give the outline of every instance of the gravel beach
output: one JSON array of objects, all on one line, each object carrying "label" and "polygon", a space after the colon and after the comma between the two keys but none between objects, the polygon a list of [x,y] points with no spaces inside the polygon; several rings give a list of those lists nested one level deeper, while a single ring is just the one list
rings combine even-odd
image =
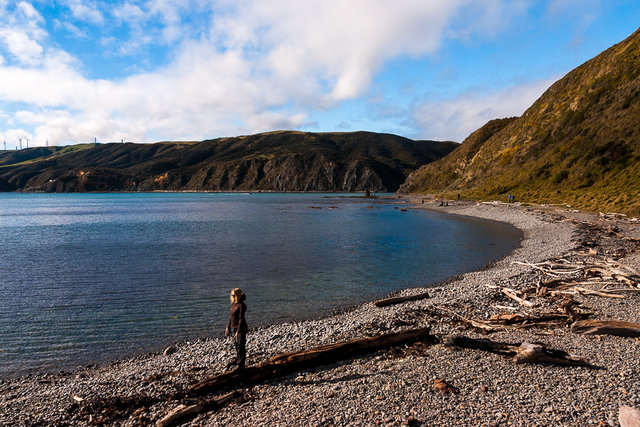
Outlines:
[{"label": "gravel beach", "polygon": [[[217,410],[200,413],[183,425],[296,426],[336,425],[515,426],[617,426],[619,406],[627,405],[640,408],[640,338],[572,333],[568,324],[497,328],[490,332],[471,325],[468,320],[488,321],[495,314],[521,314],[556,310],[560,303],[572,298],[571,309],[593,319],[638,322],[640,318],[640,298],[638,276],[621,299],[573,292],[554,297],[527,293],[526,298],[534,307],[523,306],[500,291],[502,287],[518,291],[535,288],[554,278],[532,264],[561,259],[568,263],[615,263],[640,272],[640,224],[634,219],[613,215],[592,215],[566,209],[486,203],[450,202],[446,207],[433,200],[414,198],[404,208],[427,209],[511,223],[523,231],[523,241],[512,253],[482,270],[455,277],[434,287],[406,289],[397,296],[428,292],[430,298],[379,308],[370,302],[330,317],[249,330],[247,365],[254,365],[284,352],[425,326],[442,340],[437,344],[415,343],[344,360],[240,389],[242,396]],[[185,401],[169,397],[206,378],[224,371],[232,355],[232,344],[221,337],[175,344],[172,354],[149,354],[77,371],[35,375],[0,381],[0,425],[152,425]],[[509,356],[473,349],[462,349],[441,343],[451,334],[511,343],[534,342],[584,358],[590,366],[567,366],[545,363],[514,363]],[[433,386],[438,378],[451,386],[448,393]]]}]

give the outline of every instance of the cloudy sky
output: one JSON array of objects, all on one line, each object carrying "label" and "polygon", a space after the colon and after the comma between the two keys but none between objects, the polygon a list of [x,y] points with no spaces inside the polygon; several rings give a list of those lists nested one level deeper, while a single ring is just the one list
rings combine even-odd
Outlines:
[{"label": "cloudy sky", "polygon": [[240,135],[280,129],[293,129],[317,132],[368,130],[393,133],[416,139],[443,139],[459,141],[491,118],[520,115],[549,85],[572,69],[634,32],[640,22],[640,3],[636,0],[155,0],[46,0],[24,1],[0,0],[0,136],[12,150],[23,137],[23,145],[59,145],[81,142],[191,140]]}]

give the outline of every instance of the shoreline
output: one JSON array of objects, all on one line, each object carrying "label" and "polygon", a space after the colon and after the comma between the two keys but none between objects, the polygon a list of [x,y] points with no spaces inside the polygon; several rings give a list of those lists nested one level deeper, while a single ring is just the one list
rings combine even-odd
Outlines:
[{"label": "shoreline", "polygon": [[[596,365],[606,366],[605,370],[545,365],[515,365],[501,356],[470,350],[454,350],[439,343],[416,352],[408,348],[378,352],[291,375],[244,390],[247,400],[243,403],[233,403],[215,412],[208,412],[191,421],[193,425],[359,425],[413,423],[427,425],[585,425],[616,420],[619,403],[640,407],[640,386],[634,378],[640,377],[640,363],[632,355],[640,353],[640,342],[634,338],[580,336],[561,330],[545,336],[534,330],[492,333],[489,338],[507,341],[543,341],[549,346],[580,355]],[[249,332],[249,366],[280,353],[415,327],[431,326],[432,332],[442,336],[460,332],[460,327],[438,309],[443,305],[468,317],[485,317],[498,311],[493,305],[518,307],[506,298],[496,300],[496,291],[485,285],[506,284],[517,290],[540,280],[540,274],[526,266],[510,264],[515,261],[538,262],[574,253],[579,242],[574,239],[581,221],[615,223],[625,232],[639,238],[638,226],[628,221],[595,217],[591,214],[498,204],[461,203],[439,208],[433,201],[417,204],[422,198],[404,196],[417,208],[511,223],[523,231],[523,239],[513,251],[482,269],[457,276],[433,287],[405,289],[393,295],[408,295],[428,291],[430,298],[380,309],[370,302],[325,318],[269,326]],[[20,425],[38,424],[89,424],[89,419],[84,408],[86,402],[107,397],[139,395],[152,396],[179,390],[223,370],[233,351],[230,342],[215,337],[176,344],[176,352],[170,355],[149,354],[68,373],[35,375],[0,381],[0,423]],[[636,293],[621,301],[577,295],[576,299],[598,311],[598,317],[634,321],[640,318],[639,297]],[[134,416],[118,420],[121,425],[154,423],[180,403],[171,401],[154,404]],[[443,378],[457,388],[459,393],[445,394],[433,390],[433,380]],[[637,252],[627,256],[625,261],[638,268],[640,259]],[[480,336],[474,332],[462,329],[465,335]]]},{"label": "shoreline", "polygon": [[[125,359],[144,354],[161,352],[168,346],[182,341],[195,340],[199,338],[211,338],[221,336],[220,331],[224,329],[224,324],[226,324],[225,314],[228,309],[227,304],[228,304],[226,294],[222,294],[216,291],[216,287],[213,283],[218,282],[218,286],[228,281],[234,281],[239,277],[243,277],[250,280],[239,280],[240,283],[244,283],[243,290],[245,286],[256,286],[251,281],[251,276],[255,277],[255,283],[262,283],[261,294],[260,301],[256,300],[256,295],[252,293],[250,308],[250,324],[254,327],[263,326],[269,326],[276,323],[287,323],[305,320],[317,319],[341,312],[354,307],[359,304],[365,303],[371,300],[384,297],[389,293],[411,287],[419,286],[442,281],[450,276],[474,269],[478,269],[494,259],[501,257],[512,249],[514,244],[518,244],[520,237],[520,233],[514,231],[513,227],[502,225],[492,225],[492,222],[479,220],[477,221],[463,219],[456,219],[446,214],[437,214],[429,215],[423,212],[424,216],[415,211],[407,213],[401,213],[399,209],[406,211],[405,207],[407,206],[405,200],[399,200],[395,197],[388,196],[379,198],[380,199],[364,198],[361,194],[358,198],[354,195],[338,195],[334,194],[328,195],[302,194],[292,195],[290,197],[284,193],[280,193],[276,195],[268,195],[268,200],[265,198],[266,205],[262,204],[263,199],[255,201],[261,203],[251,203],[251,196],[239,196],[238,202],[231,201],[232,204],[248,209],[254,211],[254,206],[260,213],[264,207],[269,207],[267,211],[272,211],[278,215],[278,221],[287,227],[290,216],[286,215],[280,215],[281,209],[288,212],[295,208],[299,215],[306,216],[306,212],[317,212],[310,209],[318,209],[318,212],[323,211],[318,215],[324,215],[321,220],[326,225],[321,225],[325,228],[327,223],[331,228],[325,231],[329,234],[317,242],[319,249],[313,248],[313,253],[325,254],[329,256],[333,253],[339,252],[343,253],[344,249],[337,247],[332,247],[330,242],[335,238],[330,236],[343,237],[348,236],[349,229],[339,225],[335,226],[344,232],[337,232],[333,229],[335,219],[331,219],[329,224],[324,218],[330,218],[329,215],[339,215],[340,222],[351,220],[351,212],[356,210],[354,218],[360,223],[366,224],[370,220],[368,216],[386,218],[386,215],[393,215],[396,226],[387,228],[383,222],[379,222],[374,228],[366,227],[374,233],[379,234],[379,231],[375,229],[379,227],[385,227],[384,235],[392,236],[401,240],[394,240],[394,245],[396,241],[402,241],[406,237],[408,242],[417,246],[409,252],[406,252],[406,257],[399,258],[398,253],[388,252],[390,247],[388,243],[385,244],[384,241],[376,242],[374,246],[379,249],[374,253],[372,250],[372,246],[368,244],[368,240],[364,240],[357,245],[367,245],[366,252],[372,255],[362,257],[361,260],[351,261],[349,265],[343,264],[346,262],[338,260],[334,263],[329,258],[325,258],[326,261],[316,265],[310,265],[312,269],[318,269],[319,273],[311,275],[300,275],[308,272],[298,268],[289,271],[297,271],[297,279],[292,276],[290,272],[288,273],[291,277],[291,281],[299,282],[301,280],[306,281],[310,284],[309,289],[316,295],[323,295],[323,300],[326,296],[326,300],[322,301],[314,302],[312,298],[304,298],[306,291],[295,289],[296,293],[300,292],[299,298],[303,298],[296,303],[296,309],[287,308],[285,307],[281,308],[275,303],[269,304],[269,299],[273,300],[278,295],[272,294],[273,289],[269,289],[274,285],[271,285],[265,288],[264,283],[269,282],[278,281],[280,276],[279,273],[256,271],[247,277],[247,271],[251,272],[256,268],[245,263],[241,264],[234,262],[228,265],[233,265],[240,269],[235,273],[223,274],[221,279],[213,280],[212,285],[206,284],[207,290],[203,293],[201,285],[197,285],[198,299],[193,301],[195,309],[191,308],[188,312],[188,316],[182,313],[174,302],[167,301],[172,307],[166,312],[167,316],[177,313],[182,319],[176,319],[176,324],[182,327],[164,334],[164,329],[171,329],[175,328],[173,321],[169,320],[165,321],[158,320],[155,316],[159,311],[149,312],[150,318],[145,315],[149,311],[143,308],[134,310],[139,313],[135,317],[145,320],[145,327],[140,324],[133,324],[134,319],[126,317],[115,318],[110,319],[106,316],[103,321],[94,315],[79,315],[76,320],[71,310],[61,310],[62,315],[57,315],[54,317],[62,320],[61,326],[64,330],[75,331],[67,333],[61,333],[59,339],[47,339],[48,344],[42,344],[37,350],[31,353],[29,349],[34,336],[40,336],[40,334],[48,334],[44,326],[37,331],[33,332],[31,338],[22,334],[23,336],[14,328],[7,329],[10,335],[7,342],[7,352],[6,357],[0,357],[2,364],[0,367],[0,379],[6,380],[7,379],[20,377],[28,374],[57,373],[63,371],[73,371],[88,365],[102,365],[110,362],[114,360]],[[507,234],[505,239],[496,239],[497,233],[483,231],[483,236],[493,241],[492,246],[488,246],[487,249],[493,249],[479,259],[470,254],[467,250],[467,255],[461,254],[461,258],[466,258],[467,262],[456,261],[450,264],[448,262],[446,268],[442,268],[441,274],[430,266],[434,261],[429,260],[431,257],[429,249],[432,244],[426,245],[424,241],[431,242],[429,236],[433,234],[430,230],[430,226],[428,222],[433,220],[451,222],[453,228],[457,228],[459,224],[468,224],[473,227],[475,227],[476,222],[480,231],[484,227],[491,227],[491,230],[505,228]],[[83,212],[83,207],[88,206],[91,213],[93,203],[97,203],[101,206],[108,208],[108,212],[113,205],[118,212],[121,204],[128,206],[131,202],[135,206],[150,206],[155,206],[163,203],[164,196],[151,198],[147,203],[145,196],[132,194],[133,202],[124,201],[120,201],[119,196],[117,201],[112,205],[108,195],[100,195],[96,199],[89,202],[83,201],[79,203],[71,202],[68,206],[78,207],[78,212]],[[346,271],[362,271],[363,273],[360,280],[354,281],[354,284],[347,283],[347,289],[340,289],[340,291],[349,292],[349,296],[338,295],[338,292],[331,292],[327,293],[327,289],[331,289],[331,285],[335,286],[344,280],[349,280],[353,274],[348,277],[343,274],[338,274],[333,270],[336,264],[344,266]],[[9,272],[9,284],[27,282],[32,273],[38,275],[37,271],[30,272],[31,270],[17,268],[19,264],[11,261],[8,266],[15,266],[15,269],[11,268]],[[92,282],[99,283],[112,283],[110,288],[115,292],[121,293],[120,289],[115,283],[117,280],[110,281],[111,273],[105,275],[106,269],[100,269],[104,271],[92,273]],[[64,266],[69,270],[69,274],[64,275],[56,274],[49,279],[55,282],[73,278],[72,267]],[[409,271],[405,273],[397,266],[404,265],[409,259],[415,259],[416,268],[413,272]],[[140,277],[139,280],[144,280],[145,286],[155,287],[157,285],[159,289],[163,289],[163,283],[154,279],[153,282],[147,279],[148,275],[144,275],[146,277]],[[449,237],[452,235],[445,233],[439,233],[439,239],[433,239],[433,244],[442,242],[446,245],[446,241],[453,239],[457,240],[458,237]],[[474,235],[467,236],[463,235],[459,237],[464,240],[469,240],[470,245],[480,248],[480,242],[485,241],[480,239],[475,239]],[[180,292],[182,298],[189,298],[188,289],[195,286],[186,282],[179,287],[188,290]],[[393,263],[389,261],[375,259],[375,253],[383,253],[388,254],[388,258],[398,260]],[[128,275],[118,274],[115,270],[113,274],[124,283],[128,283],[132,280]],[[90,344],[83,344],[83,337],[87,335],[91,336],[91,340],[95,342],[99,340],[103,342],[94,345]],[[163,275],[171,277],[175,269],[170,267],[165,267]],[[164,295],[163,291],[156,291],[152,300],[162,300]],[[140,263],[136,261],[130,262],[126,262],[127,266],[135,271]],[[48,206],[56,204],[58,199],[57,196],[51,201],[45,202],[40,206]],[[193,195],[199,203],[206,198],[206,194]],[[131,243],[135,248],[139,242],[128,238],[123,238],[123,241]],[[249,243],[252,245],[257,244],[262,246],[265,236],[270,243],[269,236],[264,235],[257,243]],[[424,239],[418,240],[411,236],[417,232],[426,237]],[[25,324],[29,324],[29,317],[16,319],[20,323]],[[118,306],[114,306],[109,310],[124,311],[132,311]],[[118,221],[119,219],[112,216],[107,216],[104,222],[108,223],[114,220]],[[130,302],[132,306],[141,301],[135,295]],[[99,296],[95,291],[90,291],[91,287],[86,290],[77,290]],[[202,275],[194,275],[199,279],[210,277],[210,274]],[[210,302],[202,299],[208,295],[213,295]],[[288,243],[278,240],[275,246],[276,248],[282,244]],[[62,342],[69,345],[61,345],[62,350],[57,350],[58,344]],[[123,320],[132,322],[132,325],[122,325]],[[445,259],[441,256],[439,258],[445,261],[456,258],[450,256]],[[120,334],[116,335],[112,330],[116,328],[120,329]],[[214,202],[208,202],[212,208],[219,206]],[[353,291],[348,288],[350,286],[361,289],[358,291]],[[189,245],[191,250],[197,250],[194,243]],[[422,221],[421,217],[427,218],[425,224],[415,221]],[[288,268],[292,268],[284,261],[285,272]],[[73,292],[60,287],[60,292]],[[88,304],[81,307],[83,312],[86,312]],[[91,317],[97,323],[93,324],[86,317]],[[24,206],[25,202],[20,202],[14,206]],[[167,212],[173,212],[176,208],[167,208]],[[273,226],[269,226],[266,230],[277,230]],[[243,256],[244,259],[252,262],[251,257]],[[260,221],[259,217],[252,214],[253,219]],[[43,286],[47,282],[41,281],[42,283],[38,282],[38,286]],[[261,265],[260,260],[254,261],[255,265]],[[51,322],[40,322],[44,325],[51,325]],[[386,279],[382,277],[382,273],[389,275]],[[284,278],[283,284],[291,286]],[[218,235],[218,233],[209,233],[212,237]],[[56,314],[57,310],[47,310],[47,312],[52,312]],[[190,268],[199,268],[192,263]],[[67,265],[74,266],[78,264],[74,262]],[[59,202],[67,206],[66,202],[63,200]],[[160,255],[166,255],[164,251],[160,251]],[[55,315],[47,315],[50,320]],[[131,250],[127,250],[128,253],[135,255]],[[44,261],[39,264],[46,265],[47,261]],[[72,285],[67,285],[69,289],[74,288]],[[365,231],[366,235],[370,235],[370,231]],[[41,223],[37,218],[35,224]],[[251,242],[251,236],[246,236],[249,238],[248,242]],[[227,257],[226,262],[233,261]],[[106,304],[111,307],[112,303],[107,302]],[[191,320],[187,318],[192,316],[195,320]],[[249,247],[244,248],[252,253]],[[25,326],[18,330],[26,330]],[[281,232],[275,231],[275,236]],[[352,247],[348,241],[347,247]],[[226,194],[225,196],[234,197],[232,195]],[[270,204],[275,200],[277,204]],[[108,252],[105,259],[109,259]],[[204,263],[207,259],[200,259]],[[216,273],[211,270],[207,273]],[[159,310],[163,310],[163,307],[158,307]],[[107,311],[103,309],[98,311],[102,312]],[[68,322],[69,319],[75,319],[71,322]],[[101,331],[93,333],[96,329]],[[289,253],[288,257],[295,254]],[[143,270],[138,273],[143,275]],[[360,236],[356,240],[361,241]],[[76,255],[82,255],[75,251]],[[76,282],[73,279],[69,283]],[[176,313],[170,313],[171,309]],[[55,329],[51,335],[55,335]],[[120,325],[118,328],[114,323]],[[317,216],[314,213],[309,215]],[[395,207],[395,211],[390,209]],[[349,219],[345,216],[349,214]],[[282,249],[278,249],[277,254]],[[306,263],[304,269],[307,270]],[[368,273],[365,278],[364,273]],[[320,283],[318,279],[323,279]],[[108,302],[112,298],[107,298]],[[49,305],[44,300],[43,303]],[[112,338],[112,342],[107,341]],[[94,196],[87,195],[90,198]],[[228,197],[224,200],[230,200]],[[279,230],[285,230],[283,227]],[[358,253],[362,250],[358,251],[353,253]],[[304,262],[312,261],[310,259]],[[265,269],[270,266],[264,266]],[[298,307],[304,307],[302,310]],[[262,196],[267,197],[264,193]],[[45,228],[43,231],[48,232]],[[10,271],[14,272],[13,276]],[[336,214],[332,213],[328,212],[336,212]],[[437,233],[437,229],[433,232]],[[455,252],[454,248],[451,252]],[[376,273],[380,270],[380,274]],[[376,283],[375,287],[372,283]],[[21,340],[24,344],[20,344]],[[386,214],[381,213],[386,211]],[[180,238],[179,242],[183,241]],[[184,262],[180,261],[181,265]],[[213,294],[210,293],[213,289]],[[206,292],[207,295],[202,295]],[[284,303],[284,300],[279,303]],[[158,325],[157,330],[155,325]],[[380,212],[374,214],[373,212]],[[175,240],[170,238],[168,240]],[[352,254],[347,253],[348,256]],[[54,296],[58,295],[57,292]],[[273,206],[276,206],[274,210]],[[83,219],[78,217],[77,219]],[[191,276],[187,274],[187,277]],[[75,301],[71,303],[75,304]]]}]

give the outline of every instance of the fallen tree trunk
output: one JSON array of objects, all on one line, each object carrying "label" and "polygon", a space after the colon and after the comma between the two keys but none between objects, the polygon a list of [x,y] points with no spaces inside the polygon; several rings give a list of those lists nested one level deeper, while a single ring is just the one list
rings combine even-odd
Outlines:
[{"label": "fallen tree trunk", "polygon": [[[179,406],[157,422],[157,426],[171,426],[193,417],[200,413],[217,409],[240,396],[237,388],[270,379],[274,379],[295,371],[332,363],[344,359],[395,346],[399,346],[417,341],[428,343],[438,343],[438,338],[430,333],[430,328],[422,328],[375,336],[278,355],[259,365],[220,374],[200,382],[186,390],[158,397],[138,396],[91,399],[76,399],[82,407],[81,412],[95,423],[104,424],[128,417],[137,409],[154,405],[162,401],[173,401],[184,400],[185,404]],[[237,390],[218,398],[200,398],[206,394],[225,388],[233,388]]]},{"label": "fallen tree trunk", "polygon": [[414,295],[407,296],[395,297],[379,300],[372,303],[377,307],[383,307],[395,304],[429,298],[429,293],[422,293]]},{"label": "fallen tree trunk", "polygon": [[445,345],[471,349],[477,349],[507,356],[512,356],[513,363],[545,363],[567,365],[577,365],[581,366],[590,365],[585,360],[561,350],[549,349],[542,344],[525,342],[521,343],[508,343],[492,341],[488,339],[476,339],[463,336],[453,336],[445,338]]},{"label": "fallen tree trunk", "polygon": [[640,337],[640,324],[623,321],[609,321],[587,320],[574,322],[571,327],[571,331],[574,333],[583,334],[592,334],[601,335],[605,334],[610,335],[629,337]]},{"label": "fallen tree trunk", "polygon": [[164,417],[156,422],[156,427],[169,427],[183,423],[195,417],[200,413],[216,409],[224,405],[240,395],[237,391],[227,393],[227,394],[217,399],[202,400],[195,404],[188,405],[181,404]]},{"label": "fallen tree trunk", "polygon": [[203,411],[203,407],[201,404],[197,404],[188,406],[181,404],[164,417],[156,422],[156,427],[169,427],[183,422],[194,417],[198,414]]},{"label": "fallen tree trunk", "polygon": [[222,373],[193,385],[185,394],[185,397],[198,396],[214,392],[229,386],[245,386],[282,376],[295,371],[325,364],[329,364],[344,359],[368,353],[393,346],[401,345],[420,340],[421,341],[437,342],[437,338],[430,334],[430,327],[411,330],[365,338],[323,346],[311,349],[291,352],[278,355],[259,365],[248,367],[244,369]]}]

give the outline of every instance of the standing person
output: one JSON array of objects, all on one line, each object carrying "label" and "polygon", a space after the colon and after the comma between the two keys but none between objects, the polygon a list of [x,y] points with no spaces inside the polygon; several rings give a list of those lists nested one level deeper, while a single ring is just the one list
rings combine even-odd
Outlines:
[{"label": "standing person", "polygon": [[230,310],[230,317],[225,331],[225,335],[228,336],[232,333],[234,334],[234,345],[236,352],[236,359],[229,365],[236,365],[237,368],[244,368],[246,356],[246,336],[248,328],[245,318],[245,314],[247,307],[245,303],[246,296],[240,288],[236,288],[231,291],[230,296],[231,305]]}]

